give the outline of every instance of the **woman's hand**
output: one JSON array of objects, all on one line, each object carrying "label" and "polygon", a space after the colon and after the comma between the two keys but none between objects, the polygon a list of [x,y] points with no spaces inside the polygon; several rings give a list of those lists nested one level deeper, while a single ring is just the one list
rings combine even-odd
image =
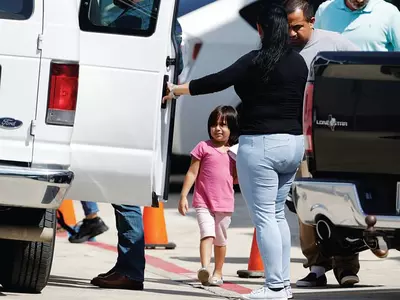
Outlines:
[{"label": "woman's hand", "polygon": [[164,104],[164,102],[172,100],[177,98],[182,95],[190,95],[189,86],[189,84],[187,83],[179,85],[175,85],[171,83],[168,83],[166,93],[168,94],[162,98],[162,100]]},{"label": "woman's hand", "polygon": [[179,202],[178,206],[178,210],[181,215],[185,216],[189,209],[189,207],[187,197],[182,196]]},{"label": "woman's hand", "polygon": [[173,84],[168,82],[167,87],[166,93],[167,95],[163,97],[162,101],[163,101],[164,104],[167,100],[168,101],[178,98],[177,97],[174,92],[174,88],[177,87]]}]

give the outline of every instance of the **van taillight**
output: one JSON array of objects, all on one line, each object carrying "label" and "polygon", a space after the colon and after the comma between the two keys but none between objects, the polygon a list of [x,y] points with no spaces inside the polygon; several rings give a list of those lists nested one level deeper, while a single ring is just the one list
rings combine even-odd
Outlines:
[{"label": "van taillight", "polygon": [[79,64],[72,64],[52,63],[51,65],[49,91],[49,98],[48,102],[46,124],[73,126],[74,122],[77,99],[78,86],[79,68]]},{"label": "van taillight", "polygon": [[313,152],[312,130],[313,120],[313,101],[314,85],[312,82],[308,82],[306,86],[304,98],[303,117],[303,132],[305,139],[305,149],[307,154],[312,154]]}]

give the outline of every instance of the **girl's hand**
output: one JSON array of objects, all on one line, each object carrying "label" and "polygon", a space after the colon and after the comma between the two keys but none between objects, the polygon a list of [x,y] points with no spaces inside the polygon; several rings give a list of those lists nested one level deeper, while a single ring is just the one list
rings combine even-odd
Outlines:
[{"label": "girl's hand", "polygon": [[184,197],[182,196],[179,202],[178,206],[178,210],[181,215],[185,216],[189,209],[189,207],[187,197]]}]

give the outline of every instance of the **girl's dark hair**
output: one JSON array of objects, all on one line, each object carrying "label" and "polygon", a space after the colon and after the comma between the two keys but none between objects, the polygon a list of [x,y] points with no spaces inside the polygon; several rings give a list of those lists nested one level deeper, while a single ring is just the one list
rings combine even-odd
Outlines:
[{"label": "girl's dark hair", "polygon": [[261,41],[261,48],[254,61],[255,64],[262,73],[262,78],[264,81],[268,81],[271,72],[284,54],[286,53],[289,48],[289,29],[287,14],[284,7],[280,4],[267,1],[263,1],[260,8],[257,22],[264,32]]},{"label": "girl's dark hair", "polygon": [[222,119],[227,125],[230,130],[230,136],[228,142],[230,146],[231,146],[237,143],[239,130],[238,121],[238,114],[235,108],[231,106],[217,106],[211,113],[208,120],[208,133],[211,140],[212,138],[211,131],[211,127],[218,125],[218,120]]}]

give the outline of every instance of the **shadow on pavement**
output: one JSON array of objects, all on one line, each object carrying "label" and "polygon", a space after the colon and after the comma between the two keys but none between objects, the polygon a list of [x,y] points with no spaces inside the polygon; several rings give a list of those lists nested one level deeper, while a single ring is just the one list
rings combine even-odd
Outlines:
[{"label": "shadow on pavement", "polygon": [[[227,256],[225,259],[225,263],[234,264],[247,264],[248,262],[248,258],[244,257],[231,257]],[[200,262],[200,258],[198,257],[190,257],[174,256],[170,258],[173,259],[174,259],[187,262]],[[293,258],[291,258],[291,262],[294,263],[301,263],[301,264],[305,262],[305,259]],[[214,258],[213,259],[212,257],[211,262],[214,263]]]},{"label": "shadow on pavement", "polygon": [[56,287],[73,288],[85,288],[98,289],[98,288],[90,284],[90,279],[77,278],[64,276],[51,275],[49,279],[48,284],[50,286]]},{"label": "shadow on pavement", "polygon": [[[91,279],[78,278],[63,276],[51,275],[49,279],[49,281],[48,285],[51,286],[61,287],[76,288],[91,288],[98,289],[98,287],[91,285],[90,282]],[[170,279],[157,278],[157,279],[150,278],[146,278],[145,281],[145,290],[149,290],[150,289],[146,289],[146,283],[155,283],[167,285],[173,285],[175,286],[180,284]],[[0,293],[0,296],[7,296],[5,295]]]},{"label": "shadow on pavement", "polygon": [[156,289],[151,288],[147,289],[145,288],[144,292],[154,293],[158,294],[175,295],[184,295],[188,297],[200,297],[204,298],[206,296],[211,299],[217,299],[226,298],[224,297],[206,293],[192,292],[185,290],[180,290],[182,291],[176,290]]}]

